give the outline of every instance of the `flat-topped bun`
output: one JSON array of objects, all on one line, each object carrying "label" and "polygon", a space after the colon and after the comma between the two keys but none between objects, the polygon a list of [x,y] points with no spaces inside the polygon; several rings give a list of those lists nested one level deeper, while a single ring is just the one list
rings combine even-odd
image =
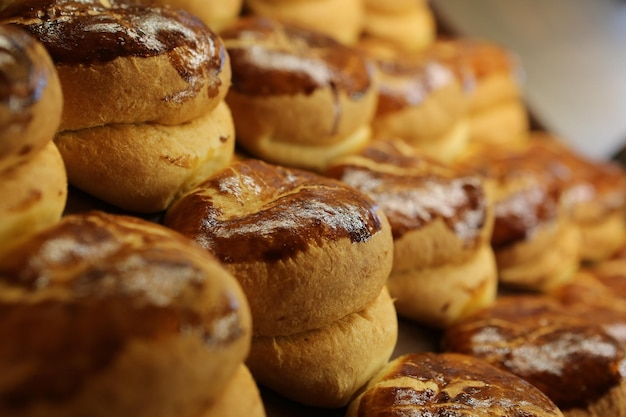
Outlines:
[{"label": "flat-topped bun", "polygon": [[264,18],[248,16],[220,33],[227,47],[233,71],[232,86],[226,99],[232,111],[239,145],[253,156],[277,164],[320,171],[330,159],[359,150],[370,140],[370,126],[377,103],[377,81],[375,67],[357,50],[341,44],[322,33]]},{"label": "flat-topped bun", "polygon": [[228,57],[221,40],[198,19],[181,10],[128,4],[114,0],[27,0],[12,3],[0,11],[0,22],[15,23],[28,31],[46,47],[57,67],[65,101],[60,130],[74,130],[114,123],[140,123],[147,122],[170,125],[186,122],[217,106],[226,94],[230,83],[230,71]]},{"label": "flat-topped bun", "polygon": [[623,416],[626,411],[626,378],[624,374],[625,356],[624,346],[610,335],[594,321],[592,313],[583,318],[572,314],[555,299],[544,296],[517,296],[499,297],[496,303],[446,330],[442,343],[444,350],[471,355],[485,360],[526,380],[544,392],[561,410],[567,417]]},{"label": "flat-topped bun", "polygon": [[254,319],[254,336],[271,336],[288,335],[322,327],[362,309],[378,296],[388,277],[393,259],[393,243],[389,223],[377,204],[365,195],[338,181],[302,170],[284,168],[253,159],[246,159],[232,164],[185,195],[167,210],[164,221],[165,225],[191,238],[217,257],[240,282],[249,299]]},{"label": "flat-topped bun", "polygon": [[0,351],[0,413],[4,416],[106,416],[197,417],[222,391],[248,353],[251,333],[250,313],[245,297],[235,279],[212,257],[192,242],[167,228],[137,218],[92,212],[68,216],[17,247],[0,260],[0,334],[4,342]]},{"label": "flat-topped bun", "polygon": [[9,25],[0,25],[0,171],[30,157],[48,145],[59,126],[63,102],[60,84],[56,70],[45,48],[25,31]]},{"label": "flat-topped bun", "polygon": [[491,201],[479,176],[459,173],[451,167],[435,160],[399,140],[378,140],[356,154],[337,159],[330,164],[325,173],[370,196],[380,207],[389,221],[394,239],[394,263],[387,285],[395,301],[396,309],[400,315],[434,327],[446,326],[473,311],[490,304],[495,299],[498,280],[495,260],[490,244],[493,221]]},{"label": "flat-topped bun", "polygon": [[439,354],[426,352],[403,355],[393,360],[377,375],[372,379],[362,394],[350,404],[345,417],[405,416],[418,417],[445,416],[500,417],[563,417],[556,405],[537,389],[522,379],[478,359],[469,356],[450,353]]}]

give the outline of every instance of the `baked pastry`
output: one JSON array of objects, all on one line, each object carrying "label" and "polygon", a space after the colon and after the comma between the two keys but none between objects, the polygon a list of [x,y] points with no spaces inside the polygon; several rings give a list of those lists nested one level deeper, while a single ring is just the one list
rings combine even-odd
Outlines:
[{"label": "baked pastry", "polygon": [[222,29],[237,20],[243,5],[243,0],[132,0],[137,3],[141,3],[158,6],[168,6],[174,8],[184,9],[193,15],[198,17],[213,31],[217,33]]},{"label": "baked pastry", "polygon": [[321,171],[329,159],[361,149],[370,139],[370,126],[377,102],[377,82],[374,65],[367,60],[355,49],[345,46],[323,34],[260,17],[247,17],[221,32],[229,54],[233,71],[232,86],[226,99],[233,113],[238,144],[253,156],[276,164]]},{"label": "baked pastry", "polygon": [[475,143],[456,161],[455,166],[462,171],[480,175],[493,196],[495,219],[491,243],[496,257],[499,280],[504,286],[536,291],[545,291],[571,279],[579,267],[581,239],[579,230],[563,204],[564,186],[545,165],[546,161],[536,157],[528,143],[491,144]]},{"label": "baked pastry", "polygon": [[592,160],[581,155],[553,134],[533,130],[529,136],[529,153],[535,161],[551,173],[561,185],[563,192],[562,200],[570,217],[580,231],[582,240],[580,255],[583,261],[594,262],[606,259],[626,243],[626,173],[622,167],[613,162]]},{"label": "baked pastry", "polygon": [[63,98],[56,70],[45,48],[25,31],[8,25],[1,25],[0,30],[0,105],[0,171],[28,158],[48,145],[59,127]]},{"label": "baked pastry", "polygon": [[493,220],[492,206],[479,177],[456,172],[453,168],[429,158],[400,140],[380,140],[373,143],[360,153],[337,159],[330,164],[326,174],[370,196],[379,206],[389,220],[394,239],[394,263],[387,284],[399,315],[433,327],[445,327],[474,311],[490,304],[495,300],[498,280],[495,261],[490,242]]},{"label": "baked pastry", "polygon": [[561,410],[565,416],[625,416],[626,382],[624,373],[625,357],[624,346],[594,322],[593,317],[581,318],[571,314],[555,299],[540,295],[499,297],[492,306],[447,329],[442,340],[443,350],[476,356],[523,378],[544,392]]},{"label": "baked pastry", "polygon": [[163,224],[194,240],[218,258],[239,281],[248,297],[254,319],[254,336],[283,336],[323,327],[365,307],[378,297],[391,269],[393,250],[391,230],[387,219],[378,206],[366,196],[338,181],[305,171],[276,166],[254,159],[246,159],[234,163],[195,188],[180,199],[167,210]]},{"label": "baked pastry", "polygon": [[438,354],[425,352],[404,355],[393,360],[376,377],[372,379],[362,394],[350,404],[345,417],[404,416],[420,417],[441,416],[455,416],[493,417],[497,416],[518,417],[562,417],[563,415],[551,400],[536,388],[520,378],[473,357],[451,353]]},{"label": "baked pastry", "polygon": [[231,116],[223,101],[229,87],[231,74],[227,52],[219,37],[197,18],[184,11],[166,7],[160,8],[123,2],[91,0],[31,0],[23,2],[14,2],[0,11],[0,21],[9,22],[19,25],[37,37],[50,52],[58,71],[65,99],[61,124],[56,142],[66,164],[70,184],[124,210],[150,213],[164,210],[179,194],[230,162],[234,149],[234,129]]},{"label": "baked pastry", "polygon": [[523,95],[523,70],[520,62],[513,52],[498,44],[490,41],[466,38],[438,38],[428,49],[426,53],[442,62],[453,70],[463,84],[468,101],[468,112],[470,128],[470,141],[493,143],[525,142],[530,125],[529,117]]},{"label": "baked pastry", "polygon": [[67,176],[63,162],[52,140],[60,121],[63,100],[57,73],[48,54],[42,45],[24,31],[12,26],[0,25],[0,196],[0,256],[32,234],[57,222],[60,218],[67,200]]},{"label": "baked pastry", "polygon": [[435,17],[427,0],[364,0],[364,7],[365,13],[363,33],[366,37],[371,37],[389,42],[407,51],[417,51],[424,50],[435,41],[437,31]]},{"label": "baked pastry", "polygon": [[346,406],[350,401],[375,374],[383,368],[393,353],[398,335],[397,317],[392,300],[387,290],[383,289],[377,299],[362,310],[348,315],[324,327],[286,336],[254,336],[250,353],[246,362],[259,383],[298,403],[316,407],[337,408]]},{"label": "baked pastry", "polygon": [[375,62],[380,74],[377,110],[372,124],[373,138],[400,138],[429,155],[443,161],[452,161],[465,149],[469,138],[469,126],[467,120],[467,101],[460,83],[452,71],[441,63],[418,52],[407,52],[391,44],[370,39],[360,42],[359,47],[369,58]]},{"label": "baked pastry", "polygon": [[79,215],[66,216],[57,224],[42,231],[0,259],[0,333],[4,341],[0,354],[0,413],[4,416],[179,416],[196,417],[219,396],[248,353],[251,333],[250,312],[244,295],[236,280],[212,257],[192,242],[167,228],[137,218],[92,212]]},{"label": "baked pastry", "polygon": [[355,44],[363,28],[364,13],[362,0],[245,0],[245,4],[252,14],[282,21],[295,26],[321,32],[344,44]]},{"label": "baked pastry", "polygon": [[200,417],[266,417],[266,412],[256,382],[247,367],[243,364],[241,364],[231,379],[227,384],[224,390],[219,396]]},{"label": "baked pastry", "polygon": [[247,363],[256,379],[262,384],[296,401],[323,407],[338,407],[345,404],[354,393],[391,354],[397,337],[395,309],[387,293],[381,294],[392,266],[393,254],[392,236],[388,221],[378,206],[368,197],[340,182],[311,172],[272,165],[255,159],[242,159],[215,175],[184,196],[167,210],[164,221],[165,225],[191,238],[217,257],[240,282],[251,306],[254,327],[252,348]]}]

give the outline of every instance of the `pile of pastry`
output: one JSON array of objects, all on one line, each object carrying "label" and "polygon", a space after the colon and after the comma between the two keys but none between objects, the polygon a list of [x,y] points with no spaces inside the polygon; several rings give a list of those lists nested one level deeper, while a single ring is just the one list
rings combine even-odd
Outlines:
[{"label": "pile of pastry", "polygon": [[[626,173],[613,163],[586,159],[549,132],[532,131],[523,98],[523,69],[512,52],[484,40],[439,37],[430,4],[416,0],[242,0],[226,1],[156,0],[13,0],[0,4],[0,366],[0,416],[142,416],[161,417],[266,416],[260,386],[304,407],[346,416],[436,415],[612,417],[626,416]],[[393,357],[398,337],[398,318],[434,330],[437,350]],[[75,206],[76,196],[89,196],[90,203]]]}]

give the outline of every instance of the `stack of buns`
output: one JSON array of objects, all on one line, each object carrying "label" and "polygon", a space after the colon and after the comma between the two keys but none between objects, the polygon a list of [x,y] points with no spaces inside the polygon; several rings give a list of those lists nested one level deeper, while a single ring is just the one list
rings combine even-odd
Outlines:
[{"label": "stack of buns", "polygon": [[163,210],[182,192],[229,163],[234,150],[234,131],[230,112],[223,101],[230,84],[230,68],[227,54],[220,39],[197,18],[181,10],[151,7],[114,1],[41,0],[13,2],[0,12],[0,21],[18,25],[33,34],[49,51],[57,68],[65,100],[60,126],[55,141],[63,157],[71,184],[107,202],[129,211],[154,212]]},{"label": "stack of buns", "polygon": [[0,196],[0,255],[41,229],[53,224],[61,218],[67,200],[67,178],[64,164],[52,139],[60,122],[63,98],[56,70],[45,48],[32,37],[19,28],[2,25],[0,29]]},{"label": "stack of buns", "polygon": [[235,163],[189,192],[168,209],[164,221],[165,225],[193,239],[223,262],[224,266],[239,280],[250,302],[254,325],[252,345],[247,364],[260,383],[298,402],[319,407],[342,407],[384,365],[391,355],[397,339],[396,313],[385,284],[392,266],[393,248],[391,229],[385,215],[376,204],[365,195],[340,182],[311,172],[272,165],[255,159],[245,159]]}]

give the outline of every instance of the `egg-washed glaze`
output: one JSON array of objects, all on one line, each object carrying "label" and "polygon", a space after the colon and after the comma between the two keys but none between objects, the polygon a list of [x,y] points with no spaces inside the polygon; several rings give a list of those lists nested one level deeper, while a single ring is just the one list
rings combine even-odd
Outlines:
[{"label": "egg-washed glaze", "polygon": [[510,296],[499,298],[494,305],[447,329],[442,342],[445,350],[472,355],[486,360],[492,364],[520,376],[540,389],[563,410],[586,407],[623,383],[625,366],[623,346],[594,322],[569,313],[554,300],[543,296]]},{"label": "egg-washed glaze", "polygon": [[366,196],[337,181],[310,172],[271,165],[254,159],[238,162],[212,177],[179,200],[166,214],[165,225],[193,239],[223,262],[232,263],[251,261],[276,262],[285,260],[305,251],[312,245],[319,245],[341,239],[349,239],[354,243],[367,241],[382,230],[383,225],[377,212],[378,206]]},{"label": "egg-washed glaze", "polygon": [[458,174],[451,168],[433,160],[398,142],[392,141],[378,141],[365,148],[362,152],[331,165],[326,174],[337,179],[365,193],[378,203],[390,222],[394,239],[398,239],[408,232],[421,228],[437,220],[441,220],[464,242],[464,246],[470,248],[479,245],[483,229],[486,225],[488,205],[481,181],[478,177]]},{"label": "egg-washed glaze", "polygon": [[82,389],[93,375],[106,370],[122,351],[136,340],[151,340],[156,342],[180,335],[192,335],[208,346],[226,346],[243,337],[240,318],[242,306],[234,293],[222,292],[214,296],[217,305],[204,305],[209,278],[207,270],[201,265],[207,254],[182,237],[164,228],[130,217],[119,218],[94,212],[86,215],[67,216],[58,224],[39,234],[0,262],[0,337],[5,341],[0,349],[0,367],[6,371],[3,377],[12,378],[12,384],[0,386],[0,410],[18,410],[38,400],[59,403],[68,401]]},{"label": "egg-washed glaze", "polygon": [[219,33],[227,46],[232,68],[232,89],[238,93],[255,96],[310,94],[319,89],[331,88],[335,94],[343,93],[353,100],[358,100],[372,88],[375,67],[353,48],[344,45],[324,34],[261,17],[248,17]]},{"label": "egg-washed glaze", "polygon": [[366,390],[360,399],[357,411],[349,415],[353,417],[385,416],[404,417],[456,416],[489,417],[503,416],[512,417],[558,417],[563,416],[555,405],[537,389],[521,379],[490,365],[483,361],[467,356],[448,353],[439,354],[428,352],[405,355],[393,361],[375,380]]},{"label": "egg-washed glaze", "polygon": [[27,0],[12,3],[0,11],[0,22],[20,24],[45,46],[56,65],[95,65],[126,57],[148,58],[166,54],[171,64],[190,86],[189,91],[181,93],[172,100],[183,100],[187,97],[193,97],[202,87],[206,74],[214,74],[208,89],[209,98],[218,96],[221,82],[217,76],[222,70],[227,53],[220,39],[197,18],[181,10],[126,4],[122,2],[103,0]]}]

